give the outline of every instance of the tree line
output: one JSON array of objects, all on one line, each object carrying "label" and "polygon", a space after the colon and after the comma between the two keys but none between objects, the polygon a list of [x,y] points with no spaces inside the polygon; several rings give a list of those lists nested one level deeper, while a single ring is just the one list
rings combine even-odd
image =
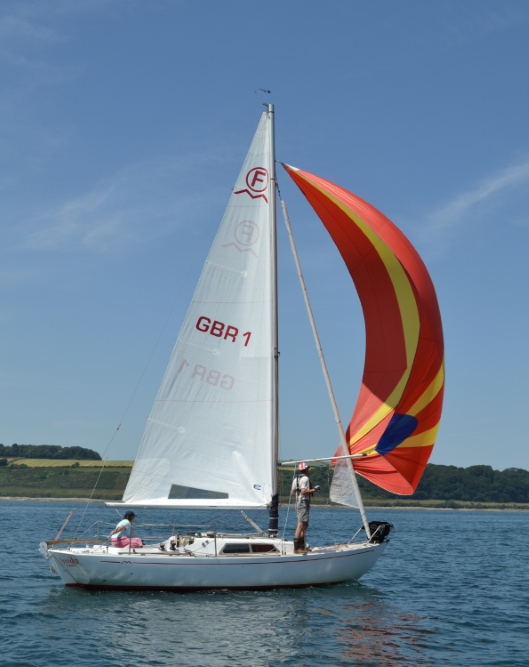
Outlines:
[{"label": "tree line", "polygon": [[52,445],[22,445],[14,444],[10,446],[5,446],[0,443],[0,457],[13,458],[47,459],[58,460],[64,459],[85,460],[101,460],[100,454],[93,450],[77,446],[67,447]]},{"label": "tree line", "polygon": [[[511,503],[529,503],[529,471],[517,468],[510,468],[502,471],[494,470],[491,466],[479,465],[466,468],[433,464],[428,464],[415,493],[409,496],[401,496],[386,491],[360,476],[356,476],[363,498],[373,500],[430,500]],[[320,484],[321,492],[315,500],[325,502],[329,495],[329,489],[333,471],[332,466],[314,466],[310,472],[311,484]],[[280,469],[280,495],[285,502],[288,498],[293,476],[293,469]]]},{"label": "tree line", "polygon": [[517,468],[510,468],[500,471],[486,465],[477,465],[466,468],[433,464],[428,464],[415,493],[410,496],[400,496],[386,492],[363,478],[359,478],[359,485],[363,495],[367,498],[393,499],[404,498],[412,500],[446,500],[501,503],[529,503],[529,471]]}]

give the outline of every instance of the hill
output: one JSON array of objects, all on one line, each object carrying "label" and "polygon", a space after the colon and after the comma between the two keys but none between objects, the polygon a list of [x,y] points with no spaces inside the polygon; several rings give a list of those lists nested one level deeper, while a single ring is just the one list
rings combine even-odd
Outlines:
[{"label": "hill", "polygon": [[413,495],[404,497],[386,492],[363,478],[359,478],[359,485],[365,498],[387,499],[428,500],[461,501],[503,503],[529,503],[529,471],[517,468],[510,468],[503,471],[494,470],[491,466],[479,465],[466,468],[433,464],[428,464],[416,491]]},{"label": "hill", "polygon": [[[429,464],[414,495],[400,496],[386,492],[361,477],[358,481],[366,505],[416,505],[456,507],[458,503],[478,503],[484,505],[529,504],[529,471],[513,468],[502,471],[493,470],[491,466],[474,466],[467,468]],[[9,462],[3,457],[0,461],[0,496],[61,498],[66,497],[88,497],[96,483],[102,463],[96,460],[22,459]],[[132,461],[108,461],[105,466],[93,497],[108,500],[121,498],[130,474]],[[321,493],[314,498],[316,503],[327,503],[333,471],[332,466],[321,465],[312,469],[311,482],[322,487]],[[279,467],[279,489],[281,503],[288,503],[294,468]]]},{"label": "hill", "polygon": [[29,466],[20,460],[0,468],[0,497],[59,498],[86,498],[90,496],[97,481],[97,486],[93,499],[120,500],[131,472],[131,465],[126,462],[114,462],[100,473],[102,463],[93,465],[83,465],[78,461],[64,461],[64,465],[60,466],[56,465],[56,461],[49,461],[50,465]]},{"label": "hill", "polygon": [[[415,493],[409,496],[402,496],[385,491],[362,477],[357,477],[362,496],[369,505],[371,501],[405,501],[409,503],[413,501],[453,501],[483,503],[529,503],[529,472],[523,469],[511,468],[501,471],[495,470],[490,466],[480,465],[466,468],[433,464],[428,464]],[[333,471],[331,466],[312,467],[311,482],[322,486],[321,497],[326,498]],[[288,497],[288,490],[292,479],[293,469],[280,468],[281,496]]]}]

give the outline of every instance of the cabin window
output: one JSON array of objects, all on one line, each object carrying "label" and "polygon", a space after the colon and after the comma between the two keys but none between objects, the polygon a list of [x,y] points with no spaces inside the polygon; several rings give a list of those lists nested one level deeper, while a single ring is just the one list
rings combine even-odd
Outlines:
[{"label": "cabin window", "polygon": [[225,554],[239,554],[250,553],[250,545],[247,543],[229,543],[224,546],[222,553]]},{"label": "cabin window", "polygon": [[254,553],[260,553],[277,552],[277,550],[273,544],[257,543],[258,544],[253,543],[251,546],[253,554]]}]

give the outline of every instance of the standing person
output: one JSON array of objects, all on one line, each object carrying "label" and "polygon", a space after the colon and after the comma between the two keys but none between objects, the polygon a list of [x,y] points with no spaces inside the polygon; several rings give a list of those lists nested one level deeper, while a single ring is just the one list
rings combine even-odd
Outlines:
[{"label": "standing person", "polygon": [[126,547],[130,545],[133,548],[142,547],[144,542],[139,538],[131,538],[132,528],[132,524],[136,516],[134,512],[129,510],[124,513],[122,520],[117,525],[115,529],[110,533],[112,546],[117,547]]},{"label": "standing person", "polygon": [[298,466],[299,470],[293,482],[291,493],[296,495],[296,511],[298,522],[294,539],[294,553],[304,553],[307,551],[306,544],[306,534],[309,524],[310,504],[313,494],[320,490],[320,486],[311,487],[309,476],[310,468],[305,462],[301,462]]}]

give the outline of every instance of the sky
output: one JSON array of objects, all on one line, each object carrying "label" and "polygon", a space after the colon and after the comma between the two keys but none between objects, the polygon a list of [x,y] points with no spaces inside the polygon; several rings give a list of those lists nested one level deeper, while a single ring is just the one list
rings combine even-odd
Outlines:
[{"label": "sky", "polygon": [[[280,1],[76,0],[0,1],[0,327],[0,442],[89,447],[112,459],[133,459],[189,301],[266,101],[275,103],[277,158],[340,184],[375,205],[402,229],[425,260],[438,293],[446,342],[446,388],[444,412],[431,463],[529,468],[528,403],[529,249],[529,4],[522,1],[350,2]],[[359,390],[365,349],[363,317],[351,279],[323,226],[286,174],[278,172],[280,189],[287,203],[310,296],[344,424],[349,422]],[[281,458],[308,458],[333,455],[338,438],[285,232],[279,220]]]}]

